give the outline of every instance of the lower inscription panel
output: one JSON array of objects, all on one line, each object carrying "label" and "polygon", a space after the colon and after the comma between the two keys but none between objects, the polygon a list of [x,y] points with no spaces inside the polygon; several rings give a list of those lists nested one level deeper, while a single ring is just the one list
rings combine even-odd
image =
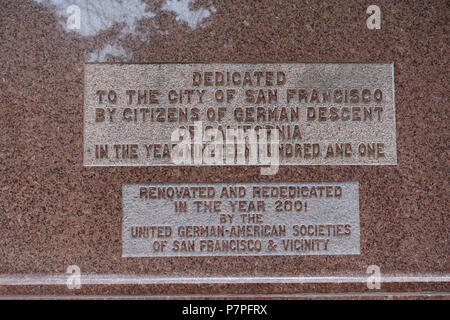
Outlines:
[{"label": "lower inscription panel", "polygon": [[359,199],[358,182],[331,183],[296,183],[195,184],[123,184],[123,226],[122,230],[123,248],[123,257],[209,256],[312,255],[360,254]]}]

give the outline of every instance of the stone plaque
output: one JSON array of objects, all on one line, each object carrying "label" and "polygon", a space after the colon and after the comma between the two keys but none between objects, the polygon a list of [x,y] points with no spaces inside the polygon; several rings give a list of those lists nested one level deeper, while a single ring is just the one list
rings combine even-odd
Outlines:
[{"label": "stone plaque", "polygon": [[317,255],[360,254],[359,203],[358,182],[348,183],[293,183],[177,184],[123,184],[123,215],[122,238],[123,248],[122,257],[192,256],[206,256]]},{"label": "stone plaque", "polygon": [[[85,64],[84,150],[84,164],[88,166],[144,166],[180,164],[187,165],[204,165],[265,164],[256,150],[254,162],[247,154],[240,162],[236,151],[227,154],[226,146],[238,140],[230,134],[230,129],[242,130],[244,136],[254,130],[260,144],[262,140],[260,133],[261,129],[270,132],[277,130],[277,163],[284,165],[393,165],[397,163],[396,146],[393,63],[271,63],[235,64],[210,63],[206,64]],[[183,159],[176,161],[173,154],[178,143],[186,144],[189,148]],[[250,149],[257,144],[247,142],[246,147]],[[200,152],[195,153],[195,144],[200,145]],[[180,137],[176,130],[184,130],[185,134]]]}]

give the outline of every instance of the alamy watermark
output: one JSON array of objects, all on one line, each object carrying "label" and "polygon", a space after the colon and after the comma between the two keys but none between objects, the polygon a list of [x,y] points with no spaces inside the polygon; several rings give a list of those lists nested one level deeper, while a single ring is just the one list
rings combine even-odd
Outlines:
[{"label": "alamy watermark", "polygon": [[371,5],[367,8],[366,13],[371,15],[366,19],[366,23],[368,30],[381,29],[381,11],[379,6],[375,5]]},{"label": "alamy watermark", "polygon": [[76,265],[71,265],[67,267],[66,273],[69,274],[69,275],[66,281],[66,286],[67,284],[68,289],[81,289],[81,269]]},{"label": "alamy watermark", "polygon": [[66,23],[67,28],[70,30],[81,30],[81,10],[79,6],[75,5],[69,5],[71,6],[67,7],[66,12],[68,16]]},{"label": "alamy watermark", "polygon": [[370,265],[369,267],[368,265],[366,272],[369,276],[366,281],[367,287],[368,289],[372,290],[377,289],[377,290],[381,289],[381,271],[379,266],[375,265]]},{"label": "alamy watermark", "polygon": [[194,122],[193,130],[189,130],[185,128],[178,128],[171,133],[171,141],[174,145],[171,155],[171,161],[177,165],[251,165],[268,166],[261,169],[261,174],[266,175],[277,174],[280,162],[279,148],[280,142],[278,129],[252,128],[229,128],[222,130],[212,127],[204,127],[201,121]]}]

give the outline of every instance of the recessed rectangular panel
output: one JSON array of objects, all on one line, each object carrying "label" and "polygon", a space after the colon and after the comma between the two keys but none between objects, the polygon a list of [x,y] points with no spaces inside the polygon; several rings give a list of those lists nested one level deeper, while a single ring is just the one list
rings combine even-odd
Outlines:
[{"label": "recessed rectangular panel", "polygon": [[124,257],[211,256],[236,256],[249,255],[253,256],[276,255],[344,255],[360,253],[359,196],[358,182],[334,183],[254,183],[218,184],[124,184],[122,188],[123,194],[123,215],[122,236]]}]

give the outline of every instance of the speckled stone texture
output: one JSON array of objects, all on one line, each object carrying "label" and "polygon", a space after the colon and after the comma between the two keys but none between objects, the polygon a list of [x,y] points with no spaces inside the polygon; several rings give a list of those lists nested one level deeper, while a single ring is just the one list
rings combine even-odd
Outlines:
[{"label": "speckled stone texture", "polygon": [[[146,9],[155,14],[139,20],[129,33],[122,31],[130,27],[119,22],[90,35],[64,31],[56,9],[39,1],[0,0],[0,254],[0,296],[64,296],[127,295],[161,297],[176,296],[274,297],[425,298],[448,298],[450,270],[448,236],[449,179],[448,146],[448,24],[450,12],[448,1],[375,1],[381,8],[381,30],[368,30],[366,26],[366,9],[373,1],[195,1],[190,10],[208,10],[209,14],[190,26],[179,12],[169,10],[166,1],[147,1]],[[398,166],[282,166],[275,176],[261,176],[258,167],[83,167],[83,64],[87,60],[125,62],[394,62],[396,101]],[[122,208],[121,189],[123,183],[272,182],[279,181],[358,181],[360,198],[361,254],[354,256],[214,257],[166,258],[122,258],[121,231]],[[68,265],[79,265],[83,275],[144,275],[151,279],[160,276],[191,278],[199,277],[336,276],[335,280],[303,282],[283,280],[278,283],[122,283],[86,284],[79,290],[69,290],[62,280],[60,284],[31,281],[24,285],[25,275],[42,279],[48,276],[64,276]],[[368,265],[379,265],[383,276],[393,277],[382,283],[380,290],[369,290],[364,281],[350,282],[341,277],[365,277]],[[402,283],[396,275],[408,275]],[[117,50],[102,50],[110,44]]]}]

